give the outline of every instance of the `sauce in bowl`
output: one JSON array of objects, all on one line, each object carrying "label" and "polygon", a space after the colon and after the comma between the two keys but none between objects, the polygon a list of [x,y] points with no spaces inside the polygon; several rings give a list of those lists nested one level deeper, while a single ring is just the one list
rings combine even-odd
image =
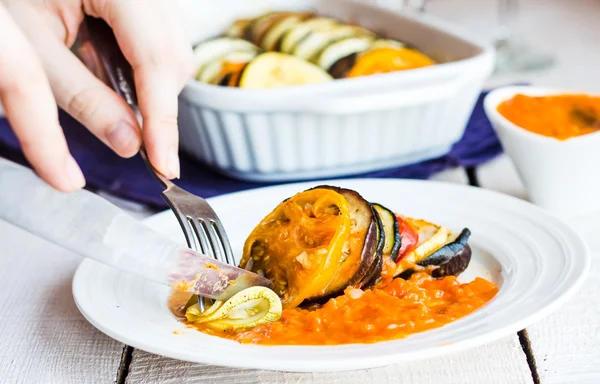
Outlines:
[{"label": "sauce in bowl", "polygon": [[581,94],[566,94],[547,96],[529,96],[519,94],[501,103],[497,109],[499,113],[514,124],[528,131],[560,140],[566,140],[570,138],[584,135],[600,131],[600,98]]}]

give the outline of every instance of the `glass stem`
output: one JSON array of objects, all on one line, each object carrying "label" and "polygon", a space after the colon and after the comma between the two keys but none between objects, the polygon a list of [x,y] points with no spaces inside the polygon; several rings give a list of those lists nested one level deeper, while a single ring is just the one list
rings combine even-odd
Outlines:
[{"label": "glass stem", "polygon": [[515,30],[515,26],[518,13],[518,0],[498,0],[498,5],[499,9],[498,14],[498,19],[499,25],[496,37],[496,41],[498,45],[503,45],[514,39],[516,35]]}]

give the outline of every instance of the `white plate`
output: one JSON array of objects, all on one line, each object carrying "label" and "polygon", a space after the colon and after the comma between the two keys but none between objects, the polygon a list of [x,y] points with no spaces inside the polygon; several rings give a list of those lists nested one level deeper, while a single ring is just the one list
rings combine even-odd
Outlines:
[{"label": "white plate", "polygon": [[[466,317],[443,327],[398,340],[373,344],[359,344],[335,346],[267,346],[243,345],[186,328],[172,317],[167,308],[168,289],[87,260],[80,265],[73,282],[73,294],[80,311],[98,329],[121,342],[149,352],[187,361],[236,367],[292,371],[330,371],[360,369],[425,358],[458,351],[488,342],[518,331],[549,313],[563,303],[581,286],[590,264],[589,251],[580,236],[564,223],[529,203],[497,193],[472,187],[424,181],[355,179],[330,181],[329,184],[355,189],[370,201],[378,202],[406,215],[425,218],[458,230],[466,226],[472,230],[473,259],[470,267],[461,277],[467,281],[477,275],[491,279],[501,287],[498,295],[486,306]],[[302,190],[320,184],[312,182],[266,188],[221,196],[210,200],[228,232],[235,251],[239,251],[246,237],[254,226],[282,200]],[[159,232],[184,241],[172,212],[163,212],[149,219],[148,224]]]}]

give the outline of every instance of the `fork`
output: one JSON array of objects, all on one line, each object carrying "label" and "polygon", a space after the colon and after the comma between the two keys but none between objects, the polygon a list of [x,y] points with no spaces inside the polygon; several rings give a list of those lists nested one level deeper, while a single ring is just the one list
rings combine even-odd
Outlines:
[{"label": "fork", "polygon": [[[143,144],[140,153],[141,157],[150,171],[165,189],[161,195],[175,215],[182,229],[189,248],[220,261],[233,265],[235,262],[231,246],[223,226],[217,215],[206,200],[179,187],[155,169],[149,160]],[[91,70],[102,80],[109,84],[129,105],[133,109],[141,127],[142,119],[137,103],[137,99],[133,79],[133,70],[120,50],[111,28],[101,19],[85,16],[80,33],[80,39],[77,46],[80,51],[85,50],[81,56]],[[205,307],[205,301],[199,298],[198,305],[202,312]]]}]

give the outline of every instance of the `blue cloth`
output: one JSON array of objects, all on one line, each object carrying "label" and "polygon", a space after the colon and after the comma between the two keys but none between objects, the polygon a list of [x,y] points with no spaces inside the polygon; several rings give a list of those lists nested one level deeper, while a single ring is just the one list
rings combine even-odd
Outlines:
[{"label": "blue cloth", "polygon": [[[160,196],[161,188],[146,168],[139,155],[129,159],[122,159],[105,146],[78,123],[65,113],[60,112],[60,121],[65,133],[71,152],[80,165],[87,180],[87,188],[97,191],[104,191],[124,198],[151,205],[157,208],[167,207]],[[426,179],[438,172],[455,167],[474,167],[499,155],[502,151],[499,141],[484,112],[482,102],[486,93],[482,93],[475,107],[463,137],[446,156],[416,164],[357,175],[354,177],[397,178]],[[176,182],[181,187],[193,193],[206,198],[222,194],[268,185],[266,184],[235,180],[213,172],[183,153],[181,159],[181,179]],[[12,132],[6,119],[0,119],[0,155],[22,164],[27,164],[19,148],[19,143]]]}]

